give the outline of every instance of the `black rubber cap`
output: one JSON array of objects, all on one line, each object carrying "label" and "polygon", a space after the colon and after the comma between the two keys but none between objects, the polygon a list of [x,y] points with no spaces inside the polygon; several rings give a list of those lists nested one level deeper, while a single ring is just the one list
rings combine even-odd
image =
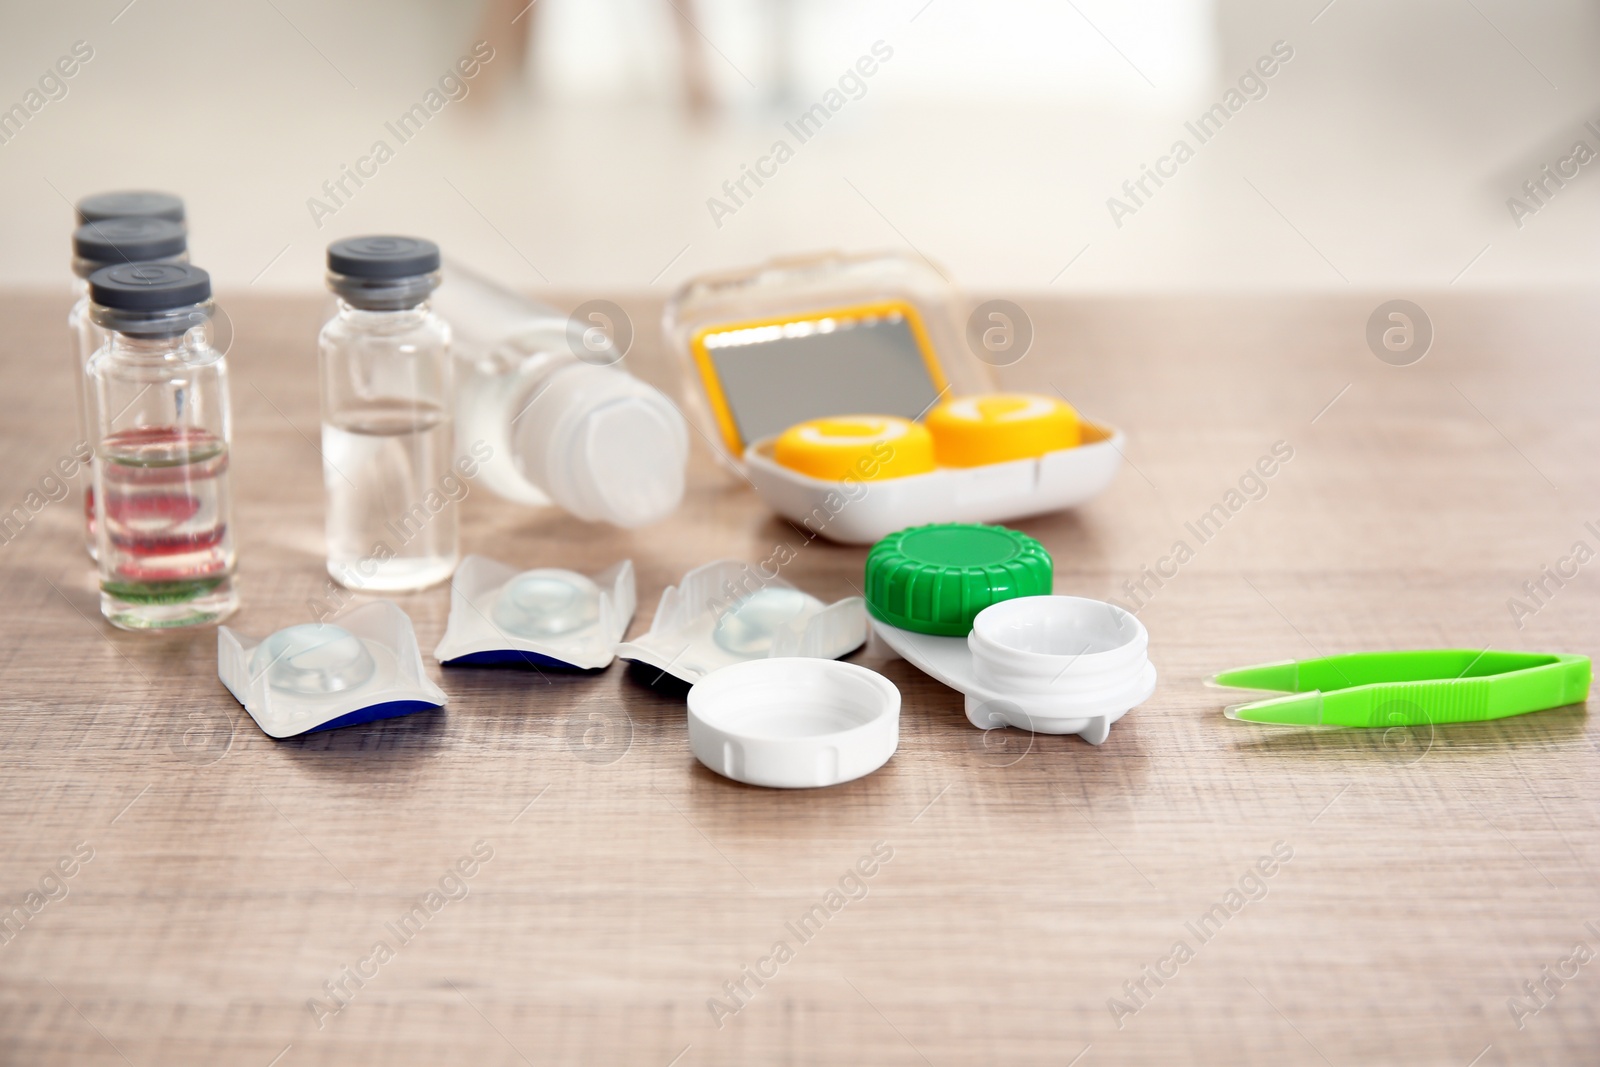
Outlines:
[{"label": "black rubber cap", "polygon": [[95,263],[110,264],[164,259],[183,254],[187,248],[187,231],[183,224],[152,216],[112,218],[84,224],[75,231],[73,237],[73,251],[77,257]]},{"label": "black rubber cap", "polygon": [[441,261],[440,249],[433,242],[422,239],[398,236],[366,236],[341,240],[329,245],[327,255],[328,270],[333,273],[357,278],[380,279],[397,278],[428,274],[439,270]]},{"label": "black rubber cap", "polygon": [[169,193],[150,191],[119,191],[92,195],[81,199],[76,206],[78,224],[112,218],[135,217],[154,217],[182,223],[185,219],[185,205],[181,198]]},{"label": "black rubber cap", "polygon": [[199,267],[177,264],[141,263],[125,263],[99,269],[89,277],[90,301],[102,306],[120,310],[137,311],[164,311],[201,303],[211,297],[210,275]]}]

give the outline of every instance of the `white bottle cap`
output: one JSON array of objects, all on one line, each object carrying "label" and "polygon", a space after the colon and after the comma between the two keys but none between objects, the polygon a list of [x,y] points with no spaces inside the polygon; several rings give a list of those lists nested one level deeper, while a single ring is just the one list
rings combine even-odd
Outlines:
[{"label": "white bottle cap", "polygon": [[689,441],[686,422],[675,406],[657,390],[617,368],[577,363],[553,373],[542,391],[517,418],[511,434],[515,461],[527,479],[542,488],[554,502],[583,520],[608,522],[621,527],[637,527],[660,520],[675,510],[683,497]]},{"label": "white bottle cap", "polygon": [[896,751],[901,698],[898,689],[884,676],[855,664],[811,658],[772,658],[745,662],[718,669],[693,686],[688,695],[688,727],[692,750],[699,761],[718,774],[748,784],[781,788],[825,787],[861,777],[881,767]]}]

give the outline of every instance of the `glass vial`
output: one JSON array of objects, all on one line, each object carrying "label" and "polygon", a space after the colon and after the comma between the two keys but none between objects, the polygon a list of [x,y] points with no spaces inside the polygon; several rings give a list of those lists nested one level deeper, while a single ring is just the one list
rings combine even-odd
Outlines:
[{"label": "glass vial", "polygon": [[91,315],[108,336],[88,365],[99,437],[95,447],[94,482],[102,613],[117,627],[134,630],[174,628],[218,622],[237,608],[230,480],[231,417],[225,359],[211,344],[209,326],[214,310],[208,273],[184,264],[134,263],[103,268],[89,277]]},{"label": "glass vial", "polygon": [[452,466],[454,419],[449,327],[430,307],[427,299],[440,282],[440,252],[432,242],[407,237],[377,236],[340,240],[328,248],[328,285],[338,298],[337,311],[322,329],[319,343],[328,571],[339,584],[356,590],[399,591],[424,589],[449,579],[459,559],[457,502],[465,493],[465,484]]},{"label": "glass vial", "polygon": [[[89,313],[88,279],[96,270],[121,263],[146,262],[187,263],[187,232],[181,223],[155,216],[130,216],[86,222],[73,233],[74,302],[68,316],[68,330],[71,341],[70,355],[78,388],[77,402],[81,440],[93,447],[100,437],[95,422],[95,405],[87,371],[89,361],[106,340],[106,334]],[[84,494],[85,544],[91,558],[99,558],[92,479]]]}]

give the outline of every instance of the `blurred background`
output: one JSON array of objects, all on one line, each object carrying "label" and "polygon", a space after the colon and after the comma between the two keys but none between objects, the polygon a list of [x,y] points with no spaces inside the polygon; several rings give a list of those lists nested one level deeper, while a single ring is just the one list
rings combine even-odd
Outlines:
[{"label": "blurred background", "polygon": [[[0,73],[0,284],[65,288],[72,200],[96,190],[166,188],[188,199],[195,257],[226,288],[317,289],[326,242],[363,231],[401,231],[435,238],[450,254],[525,290],[667,290],[693,273],[821,248],[913,247],[972,290],[1118,291],[1551,287],[1599,281],[1600,169],[1574,154],[1578,141],[1600,154],[1600,5],[1582,0],[1143,0],[882,0],[344,0],[89,0],[4,5]],[[67,79],[53,73],[75,47],[93,54]],[[1180,139],[1194,151],[1180,163],[1170,154]]]}]

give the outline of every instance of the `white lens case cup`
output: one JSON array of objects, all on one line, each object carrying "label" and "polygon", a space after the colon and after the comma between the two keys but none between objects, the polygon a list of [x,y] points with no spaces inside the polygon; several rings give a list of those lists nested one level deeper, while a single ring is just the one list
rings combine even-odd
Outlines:
[{"label": "white lens case cup", "polygon": [[763,577],[751,564],[725,559],[690,570],[678,586],[669,587],[662,596],[648,632],[617,647],[617,656],[652,666],[692,685],[720,668],[751,660],[790,656],[833,660],[860,647],[867,637],[867,616],[862,598],[850,596],[829,606],[780,579]]},{"label": "white lens case cup", "polygon": [[591,578],[570,570],[543,568],[523,571],[477,555],[465,557],[457,569],[451,585],[451,607],[446,630],[433,655],[441,664],[464,666],[526,666],[598,670],[610,664],[634,614],[636,597],[634,571],[628,559]]},{"label": "white lens case cup", "polygon": [[281,630],[257,642],[223,625],[218,631],[218,677],[267,735],[278,739],[434,709],[446,704],[446,694],[427,677],[410,618],[393,602],[381,601],[357,607],[332,622],[302,624]]},{"label": "white lens case cup", "polygon": [[1077,734],[1096,746],[1108,737],[1110,725],[1154,693],[1157,673],[1148,658],[1148,632],[1135,616],[1114,605],[1076,596],[1034,596],[1002,601],[979,612],[968,638],[935,636],[915,633],[873,620],[876,631],[893,650],[929,675],[964,694],[968,721],[983,730],[1007,726],[1048,734]]},{"label": "white lens case cup", "polygon": [[901,693],[887,678],[862,666],[829,660],[781,657],[748,661],[721,669],[696,684],[688,693],[688,730],[692,750],[700,763],[723,776],[748,784],[778,788],[810,788],[834,785],[870,774],[887,762],[897,748]]}]

